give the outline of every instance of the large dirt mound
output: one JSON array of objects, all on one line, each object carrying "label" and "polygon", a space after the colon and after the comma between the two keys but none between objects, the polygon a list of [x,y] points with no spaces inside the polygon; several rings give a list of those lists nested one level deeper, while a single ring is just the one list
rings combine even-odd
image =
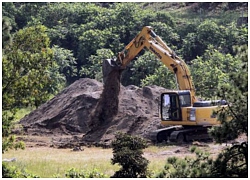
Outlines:
[{"label": "large dirt mound", "polygon": [[133,135],[139,135],[147,138],[148,132],[160,128],[160,119],[158,115],[159,109],[159,100],[160,94],[167,90],[157,86],[148,86],[141,88],[132,85],[125,87],[121,86],[119,94],[119,102],[118,110],[116,110],[115,116],[94,128],[92,128],[96,122],[92,120],[95,115],[97,106],[103,90],[103,84],[93,79],[84,78],[75,82],[50,100],[23,118],[20,122],[23,126],[26,133],[32,135],[43,135],[57,137],[65,135],[83,135],[82,141],[100,143],[109,142],[113,139],[116,132],[121,131]]}]

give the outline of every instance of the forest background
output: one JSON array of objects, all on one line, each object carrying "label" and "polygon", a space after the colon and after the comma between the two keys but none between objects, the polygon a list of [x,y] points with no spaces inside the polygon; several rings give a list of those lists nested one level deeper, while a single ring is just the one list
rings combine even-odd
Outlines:
[{"label": "forest background", "polygon": [[[3,71],[3,91],[9,91],[13,94],[15,90],[10,84],[18,78],[17,88],[24,85],[26,89],[30,88],[29,93],[22,94],[19,89],[19,106],[30,104],[37,106],[44,102],[53,95],[80,78],[90,78],[102,81],[101,63],[103,59],[115,57],[136,35],[145,26],[152,26],[157,35],[161,37],[171,49],[189,65],[196,89],[197,94],[205,98],[210,98],[216,95],[216,91],[221,83],[228,82],[228,73],[239,68],[240,62],[235,58],[236,52],[233,47],[248,44],[248,29],[244,18],[247,14],[247,3],[190,3],[186,2],[180,3],[152,3],[148,2],[142,3],[90,3],[86,2],[68,3],[36,3],[6,2],[2,4],[3,16],[11,27],[10,34],[13,38],[12,46],[4,46]],[[150,52],[143,50],[129,65],[124,72],[121,83],[125,86],[132,84],[138,86],[153,84],[170,89],[176,89],[175,79],[173,74]],[[13,64],[5,64],[7,59]],[[4,95],[3,102],[8,101],[10,96],[6,100]],[[44,64],[40,67],[42,59],[44,59]],[[13,59],[18,56],[18,61]],[[39,93],[39,98],[35,95]],[[31,69],[32,73],[27,69]]]}]

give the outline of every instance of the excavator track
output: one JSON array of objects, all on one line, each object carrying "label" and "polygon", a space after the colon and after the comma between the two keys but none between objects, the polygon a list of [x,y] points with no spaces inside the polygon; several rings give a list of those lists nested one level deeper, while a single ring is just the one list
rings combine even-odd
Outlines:
[{"label": "excavator track", "polygon": [[201,126],[196,127],[182,126],[172,126],[165,128],[154,131],[150,133],[150,140],[155,143],[170,142],[180,144],[187,142],[189,142],[199,140],[206,140],[211,139],[211,138],[208,133],[208,131],[209,127]]},{"label": "excavator track", "polygon": [[[203,125],[212,126],[220,124],[213,112],[218,110],[219,106],[217,105],[222,105],[226,107],[226,103],[219,103],[223,101],[200,101],[195,95],[195,89],[188,66],[187,65],[184,60],[180,59],[153,30],[152,26],[145,26],[125,48],[120,52],[118,54],[116,58],[103,60],[103,78],[105,86],[110,86],[109,83],[113,84],[112,79],[116,82],[117,78],[113,74],[118,73],[120,78],[121,73],[132,60],[145,48],[146,48],[156,56],[169,70],[175,74],[178,86],[178,90],[168,91],[161,94],[161,107],[160,112],[161,124],[164,126],[170,126],[163,129],[156,130],[149,135],[151,140],[154,142],[178,142],[180,143],[188,141],[208,139],[208,127],[200,126]],[[98,117],[102,117],[109,113],[109,109],[117,110],[116,105],[112,105],[115,103],[110,103],[112,106],[111,108],[107,108],[99,113]],[[118,88],[115,94],[107,90],[107,94],[111,96],[105,97],[102,103],[105,107],[105,103],[108,102],[112,95],[118,96]]]},{"label": "excavator track", "polygon": [[174,131],[176,131],[183,128],[182,126],[170,126],[170,127],[159,129],[155,131],[151,132],[150,133],[149,137],[152,142],[157,143],[163,143],[161,142],[165,141],[167,142],[169,139],[170,134]]},{"label": "excavator track", "polygon": [[197,126],[199,127],[183,127],[183,129],[175,131],[172,132],[169,138],[169,141],[172,142],[182,143],[183,142],[189,142],[197,140],[206,140],[211,139],[211,138],[208,133],[208,128],[210,127]]}]

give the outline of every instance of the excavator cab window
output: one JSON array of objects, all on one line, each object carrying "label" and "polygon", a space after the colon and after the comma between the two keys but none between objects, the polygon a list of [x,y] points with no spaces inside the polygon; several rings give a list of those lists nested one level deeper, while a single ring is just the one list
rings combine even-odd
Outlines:
[{"label": "excavator cab window", "polygon": [[181,114],[181,110],[179,101],[179,97],[178,94],[174,93],[164,93],[163,95],[162,93],[161,104],[161,116],[163,120],[177,120],[177,121],[182,119]]},{"label": "excavator cab window", "polygon": [[180,103],[181,107],[190,107],[191,105],[191,99],[190,94],[181,94],[179,95]]}]

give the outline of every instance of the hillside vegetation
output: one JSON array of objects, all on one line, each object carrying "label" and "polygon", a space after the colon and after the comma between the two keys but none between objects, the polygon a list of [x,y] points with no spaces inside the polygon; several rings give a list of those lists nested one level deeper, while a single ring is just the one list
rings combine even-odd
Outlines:
[{"label": "hillside vegetation", "polygon": [[[233,46],[247,44],[248,39],[247,32],[247,26],[238,19],[247,14],[247,3],[170,3],[166,2],[158,3],[152,3],[148,2],[140,3],[90,3],[86,2],[72,3],[6,3],[3,3],[3,17],[5,17],[12,29],[10,33],[13,37],[13,45],[10,49],[6,49],[4,54],[9,58],[8,53],[13,51],[14,46],[22,47],[25,42],[19,42],[15,40],[18,34],[24,37],[25,35],[32,36],[32,33],[45,33],[48,39],[49,44],[48,48],[53,51],[53,55],[52,59],[53,65],[49,70],[48,78],[52,78],[53,81],[43,89],[55,94],[57,92],[80,78],[86,77],[96,79],[102,82],[101,66],[102,60],[113,57],[127,45],[143,27],[147,25],[152,26],[157,34],[181,57],[190,65],[191,71],[198,94],[211,97],[209,89],[217,89],[220,82],[225,80],[226,73],[226,69],[235,68],[237,64],[233,58],[235,54]],[[173,89],[176,88],[175,81],[173,75],[165,69],[153,54],[143,50],[138,56],[136,61],[132,61],[123,74],[122,84],[142,86],[153,84]],[[219,78],[215,81],[208,80],[206,78],[215,72],[209,72],[201,66],[197,66],[195,62],[200,61],[212,61],[207,63],[215,64],[212,60],[214,56],[220,56],[221,59],[229,59],[230,62],[218,61],[221,67],[223,63],[229,66],[225,69],[218,67]],[[201,77],[200,70],[210,75]],[[12,75],[4,74],[6,84],[8,84],[7,77]],[[31,31],[32,27],[37,27],[35,31]],[[36,100],[39,105],[43,100]],[[26,51],[26,49],[21,49],[21,51]],[[49,97],[44,95],[45,99]],[[203,89],[207,86],[207,90]]]}]

